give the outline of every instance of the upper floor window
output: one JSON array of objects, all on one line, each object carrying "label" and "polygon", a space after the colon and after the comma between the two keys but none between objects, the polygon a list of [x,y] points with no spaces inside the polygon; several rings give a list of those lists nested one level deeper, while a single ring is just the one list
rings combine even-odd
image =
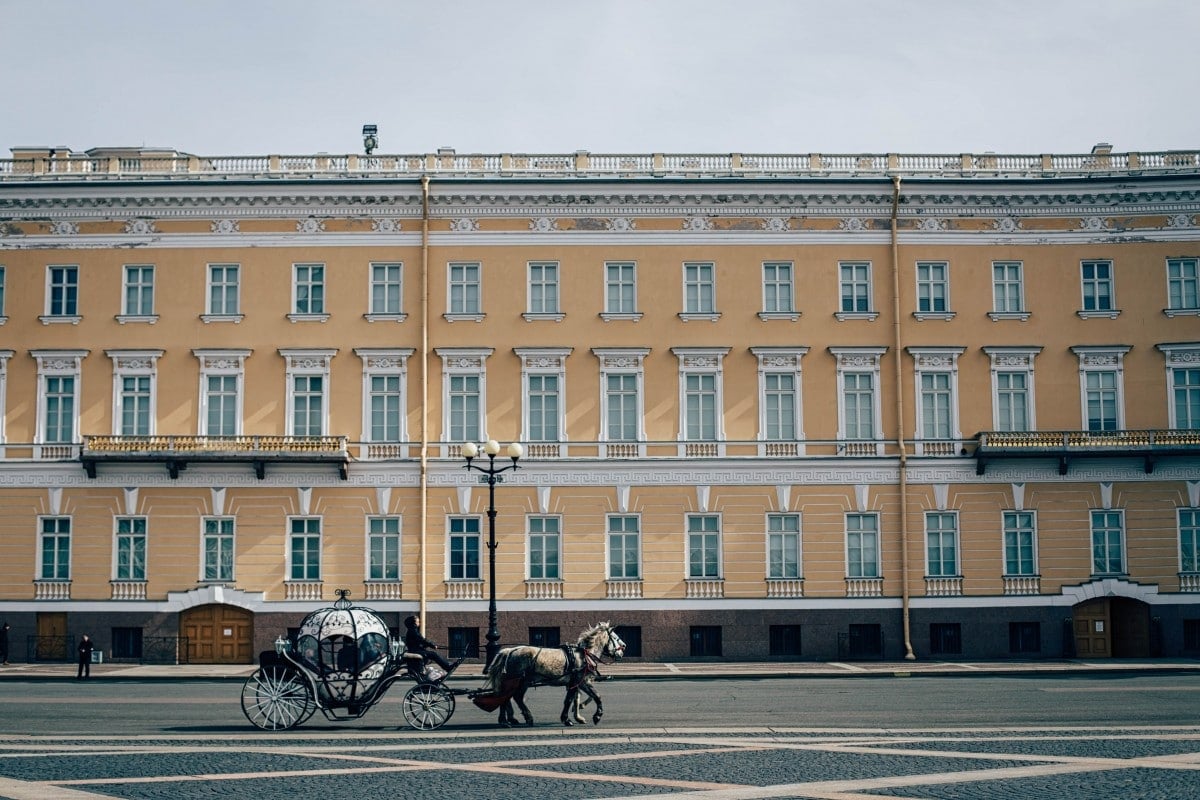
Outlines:
[{"label": "upper floor window", "polygon": [[325,307],[325,264],[296,264],[292,266],[294,271],[293,286],[293,314],[288,316],[294,321],[302,319],[318,319],[323,320],[327,318]]},{"label": "upper floor window", "polygon": [[1112,574],[1124,574],[1124,527],[1123,513],[1119,510],[1093,510],[1091,514],[1092,572],[1097,575]]},{"label": "upper floor window", "polygon": [[146,581],[146,554],[147,538],[145,517],[118,517],[116,521],[115,564],[114,579],[120,581]]},{"label": "upper floor window", "polygon": [[1022,576],[1029,577],[1037,574],[1036,547],[1036,518],[1033,511],[1004,511],[1002,516],[1004,557],[1004,575],[1013,577]]},{"label": "upper floor window", "polygon": [[405,405],[406,362],[413,351],[410,347],[389,350],[356,348],[355,353],[363,360],[364,398],[363,421],[364,438],[371,443],[392,443],[404,441],[407,435]]},{"label": "upper floor window", "polygon": [[481,544],[480,521],[478,517],[467,517],[455,516],[449,518],[449,543],[448,576],[449,580],[479,580],[481,576],[480,569],[480,550]]},{"label": "upper floor window", "polygon": [[289,523],[288,575],[290,580],[319,580],[321,576],[321,518],[305,517],[303,518],[292,518]]},{"label": "upper floor window", "polygon": [[37,350],[31,351],[38,363],[38,418],[37,425],[38,441],[45,444],[71,444],[75,442],[78,431],[81,370],[82,360],[89,352],[85,350],[62,351]]},{"label": "upper floor window", "polygon": [[991,362],[991,370],[993,405],[993,430],[1017,432],[1035,430],[1034,377],[1034,360],[1042,347],[983,347]]},{"label": "upper floor window", "polygon": [[637,310],[636,264],[632,262],[605,262],[605,307],[602,317],[606,319],[640,319],[641,315]]},{"label": "upper floor window", "polygon": [[1023,262],[992,262],[993,284],[993,308],[989,315],[992,319],[1027,319],[1030,314],[1024,309]]},{"label": "upper floor window", "polygon": [[336,350],[279,349],[287,364],[287,407],[289,411],[286,424],[286,434],[298,436],[321,436],[326,434],[328,425],[328,390],[330,366]]},{"label": "upper floor window", "polygon": [[7,319],[5,308],[5,289],[6,271],[4,266],[0,264],[0,324],[3,324]]},{"label": "upper floor window", "polygon": [[461,319],[482,319],[481,292],[481,265],[477,262],[463,263],[451,262],[448,266],[448,311],[446,315],[448,320]]},{"label": "upper floor window", "polygon": [[123,322],[155,319],[154,292],[154,284],[155,268],[150,265],[125,265],[124,270],[124,296],[122,316],[117,318]]},{"label": "upper floor window", "polygon": [[1124,428],[1123,387],[1123,356],[1131,348],[1120,346],[1078,346],[1070,348],[1079,358],[1082,415],[1086,430],[1094,432],[1119,430]]},{"label": "upper floor window", "polygon": [[516,348],[514,352],[521,358],[525,414],[522,439],[529,442],[557,442],[563,440],[565,404],[565,360],[572,348]]},{"label": "upper floor window", "polygon": [[801,360],[809,348],[751,347],[758,362],[758,372],[760,405],[759,439],[768,442],[795,442],[803,437],[801,426]]},{"label": "upper floor window", "polygon": [[1168,396],[1169,423],[1171,428],[1181,430],[1200,430],[1200,343],[1187,343],[1183,344],[1159,344],[1158,349],[1164,353],[1166,364],[1166,376]]},{"label": "upper floor window", "polygon": [[767,519],[767,552],[768,556],[767,573],[768,579],[798,579],[801,574],[800,514],[784,513],[782,514],[768,514]]},{"label": "upper floor window", "polygon": [[762,266],[763,272],[763,304],[760,316],[765,319],[776,318],[796,319],[799,315],[795,310],[793,266],[792,262],[764,262]]},{"label": "upper floor window", "polygon": [[528,518],[528,575],[531,580],[557,580],[561,578],[560,564],[561,552],[560,518],[556,516],[535,516]]},{"label": "upper floor window", "polygon": [[369,321],[388,320],[402,321],[406,316],[403,312],[403,263],[377,263],[371,262],[370,267],[370,309],[366,317]]},{"label": "upper floor window", "polygon": [[156,364],[163,351],[159,350],[149,351],[106,351],[114,365],[114,434],[125,436],[145,436],[153,434],[155,428]]},{"label": "upper floor window", "polygon": [[914,316],[919,319],[950,319],[954,316],[949,307],[949,279],[948,274],[949,266],[947,262],[916,262],[917,292],[917,309]]},{"label": "upper floor window", "polygon": [[873,513],[847,513],[846,518],[847,578],[880,578],[878,515]]},{"label": "upper floor window", "polygon": [[1192,258],[1168,258],[1167,263],[1168,291],[1168,304],[1166,312],[1169,317],[1177,313],[1200,314],[1200,259]]},{"label": "upper floor window", "polygon": [[208,264],[208,289],[205,322],[229,318],[236,321],[241,318],[240,303],[240,266],[236,264]]},{"label": "upper floor window", "polygon": [[1180,571],[1186,573],[1200,573],[1200,508],[1179,508],[1178,513],[1179,543],[1180,549]]},{"label": "upper floor window", "polygon": [[235,518],[228,516],[204,517],[202,537],[203,565],[202,580],[208,582],[226,582],[234,580],[234,544]]},{"label": "upper floor window", "polygon": [[601,396],[600,400],[601,440],[611,442],[636,442],[645,439],[643,424],[643,403],[644,359],[650,350],[646,348],[593,348],[592,352],[600,361]]},{"label": "upper floor window", "polygon": [[70,580],[71,517],[40,517],[39,545],[40,561],[38,576],[41,580]]},{"label": "upper floor window", "polygon": [[[924,441],[918,444],[918,452],[922,454],[956,455],[956,448],[949,443],[961,438],[957,400],[958,388],[957,359],[965,349],[960,347],[908,347],[908,352],[913,357],[915,366],[918,417],[917,424],[917,437]],[[942,440],[934,444],[928,440]]]},{"label": "upper floor window", "polygon": [[1078,315],[1085,318],[1097,316],[1115,318],[1120,312],[1114,308],[1113,271],[1112,261],[1106,260],[1086,260],[1081,262],[1082,308]]},{"label": "upper floor window", "polygon": [[199,434],[203,436],[236,436],[242,433],[244,365],[245,360],[250,354],[250,350],[195,350],[194,354],[200,362],[200,395]]},{"label": "upper floor window", "polygon": [[562,318],[559,300],[559,264],[555,262],[528,262],[527,310],[526,319],[548,318],[558,320]]},{"label": "upper floor window", "polygon": [[720,517],[713,514],[695,514],[687,516],[688,579],[715,579],[721,577],[720,528]]},{"label": "upper floor window", "polygon": [[838,361],[838,393],[839,427],[837,436],[839,440],[867,440],[873,443],[865,448],[861,444],[847,449],[856,454],[878,453],[881,443],[879,439],[882,428],[881,409],[878,395],[880,375],[880,361],[887,348],[828,348]]},{"label": "upper floor window", "polygon": [[671,348],[679,360],[680,400],[679,404],[680,414],[679,428],[681,440],[691,442],[702,441],[709,442],[722,440],[724,436],[722,405],[722,367],[724,355],[728,353],[728,348],[682,348]]},{"label": "upper floor window", "polygon": [[719,316],[716,311],[715,298],[715,265],[710,262],[684,262],[683,267],[683,283],[684,293],[682,318],[686,320],[694,318],[714,319]]},{"label": "upper floor window", "polygon": [[836,315],[838,319],[874,319],[878,316],[874,310],[870,262],[839,262],[839,286],[840,298],[839,309]]},{"label": "upper floor window", "polygon": [[395,516],[377,516],[368,518],[368,564],[367,579],[374,581],[388,581],[395,582],[400,580],[400,518]]},{"label": "upper floor window", "polygon": [[68,321],[73,323],[78,321],[79,268],[75,265],[52,265],[47,268],[47,283],[46,310],[42,322]]},{"label": "upper floor window", "polygon": [[621,514],[623,515],[610,515],[607,519],[608,579],[635,580],[641,578],[640,563],[640,518],[636,515]]},{"label": "upper floor window", "polygon": [[950,512],[927,512],[925,516],[926,522],[927,566],[927,577],[950,577],[959,575],[958,558],[958,539],[957,514]]},{"label": "upper floor window", "polygon": [[484,441],[485,436],[486,380],[485,362],[494,350],[487,348],[479,349],[465,348],[437,348],[436,352],[443,360],[443,390],[442,395],[445,399],[443,413],[443,441],[457,443]]}]

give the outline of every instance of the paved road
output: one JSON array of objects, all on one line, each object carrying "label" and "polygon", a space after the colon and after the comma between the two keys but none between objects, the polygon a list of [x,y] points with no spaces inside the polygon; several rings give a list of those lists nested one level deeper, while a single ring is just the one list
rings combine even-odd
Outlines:
[{"label": "paved road", "polygon": [[603,726],[563,729],[555,722],[561,695],[555,689],[538,690],[531,704],[540,721],[532,728],[498,729],[494,718],[464,702],[445,728],[427,734],[399,728],[401,687],[362,720],[342,726],[316,718],[293,732],[270,734],[251,728],[239,712],[236,682],[2,682],[0,688],[0,797],[28,800],[97,800],[101,798],[168,798],[186,800],[223,796],[286,800],[309,796],[416,797],[428,798],[565,796],[594,798],[663,795],[710,800],[777,797],[858,800],[889,798],[1006,798],[1196,800],[1200,777],[1200,675],[1173,675],[947,678],[675,680],[618,679],[602,685],[607,713]]}]

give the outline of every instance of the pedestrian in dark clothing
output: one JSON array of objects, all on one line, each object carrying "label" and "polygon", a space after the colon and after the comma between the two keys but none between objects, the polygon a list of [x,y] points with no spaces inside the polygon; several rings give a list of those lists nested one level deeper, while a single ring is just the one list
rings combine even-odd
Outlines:
[{"label": "pedestrian in dark clothing", "polygon": [[88,635],[84,634],[77,648],[78,656],[78,668],[77,679],[90,678],[90,668],[94,646]]},{"label": "pedestrian in dark clothing", "polygon": [[449,674],[464,660],[460,658],[452,665],[439,654],[435,652],[437,645],[422,636],[420,629],[420,619],[414,615],[405,619],[406,631],[404,640],[407,651],[420,654],[427,660],[432,660]]},{"label": "pedestrian in dark clothing", "polygon": [[9,637],[10,625],[5,621],[0,628],[0,664],[9,665]]}]

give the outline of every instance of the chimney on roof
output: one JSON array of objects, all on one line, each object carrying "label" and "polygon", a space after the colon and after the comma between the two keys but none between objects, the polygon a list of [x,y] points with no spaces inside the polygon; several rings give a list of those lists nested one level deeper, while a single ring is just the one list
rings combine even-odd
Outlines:
[{"label": "chimney on roof", "polygon": [[1093,146],[1091,153],[1094,155],[1107,155],[1112,153],[1112,144],[1102,142]]}]

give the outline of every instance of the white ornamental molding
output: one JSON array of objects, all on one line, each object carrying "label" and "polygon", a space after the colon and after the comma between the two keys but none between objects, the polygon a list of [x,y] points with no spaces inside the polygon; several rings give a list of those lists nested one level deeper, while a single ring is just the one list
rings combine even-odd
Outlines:
[{"label": "white ornamental molding", "polygon": [[1080,355],[1080,365],[1083,367],[1094,367],[1117,366],[1121,363],[1118,355],[1111,353],[1084,353]]},{"label": "white ornamental molding", "polygon": [[554,356],[543,356],[530,356],[525,358],[525,368],[532,370],[555,371],[561,370],[563,366],[563,358]]},{"label": "white ornamental molding", "polygon": [[53,235],[64,236],[70,236],[79,234],[79,227],[77,223],[64,220],[53,222],[50,230]]},{"label": "white ornamental molding", "polygon": [[240,226],[238,221],[233,219],[214,220],[211,224],[211,232],[220,235],[226,235],[235,234],[240,232]]},{"label": "white ornamental molding", "polygon": [[125,222],[124,227],[125,234],[140,235],[144,235],[158,233],[155,223],[153,221],[144,219],[133,219]]},{"label": "white ornamental molding", "polygon": [[993,365],[998,368],[1029,368],[1032,364],[1033,358],[1031,354],[1005,354],[993,356]]},{"label": "white ornamental molding", "polygon": [[401,231],[401,223],[399,220],[390,218],[381,218],[372,220],[372,231],[379,233],[396,233]]},{"label": "white ornamental molding", "polygon": [[471,232],[478,231],[480,228],[478,221],[474,219],[466,217],[452,219],[450,225],[451,231],[458,232]]},{"label": "white ornamental molding", "polygon": [[789,230],[790,226],[790,222],[788,218],[784,217],[769,217],[763,220],[763,229],[770,232],[785,232]]},{"label": "white ornamental molding", "polygon": [[201,364],[201,369],[205,371],[225,371],[238,370],[242,369],[245,357],[240,355],[232,356],[219,355],[221,356],[204,356],[200,358]]},{"label": "white ornamental molding", "polygon": [[705,231],[713,229],[713,225],[711,220],[702,216],[691,216],[684,219],[682,226],[682,230],[693,231]]},{"label": "white ornamental molding", "polygon": [[312,234],[321,233],[326,230],[325,221],[310,217],[299,221],[296,223],[296,232],[303,234]]},{"label": "white ornamental molding", "polygon": [[649,348],[611,350],[593,348],[592,352],[599,359],[601,371],[612,371],[621,370],[628,371],[641,369],[645,357],[649,352]]},{"label": "white ornamental molding", "polygon": [[1089,231],[1105,231],[1111,229],[1111,221],[1104,217],[1098,216],[1088,216],[1081,219],[1080,230]]},{"label": "white ornamental molding", "polygon": [[115,368],[120,371],[152,370],[155,365],[155,360],[150,358],[140,357],[133,357],[129,358],[118,358],[115,363]]},{"label": "white ornamental molding", "polygon": [[1164,353],[1165,361],[1168,366],[1191,366],[1200,364],[1200,343],[1193,344],[1161,344],[1157,346],[1160,351]]},{"label": "white ornamental molding", "polygon": [[397,357],[390,357],[381,356],[377,357],[371,357],[366,360],[366,368],[371,371],[403,370],[406,363],[405,359]]},{"label": "white ornamental molding", "polygon": [[531,219],[529,223],[529,230],[537,232],[548,232],[558,230],[558,224],[557,220],[552,218],[543,216]]},{"label": "white ornamental molding", "polygon": [[1020,230],[1022,226],[1021,219],[1012,216],[995,219],[992,224],[994,230],[1005,233],[1010,233]]},{"label": "white ornamental molding", "polygon": [[839,219],[838,226],[838,230],[855,231],[862,231],[866,230],[866,225],[863,219],[855,217]]},{"label": "white ornamental molding", "polygon": [[1168,228],[1185,229],[1195,227],[1195,217],[1188,214],[1175,214],[1167,217],[1166,224]]},{"label": "white ornamental molding", "polygon": [[635,230],[635,221],[628,217],[615,217],[606,221],[606,226],[608,230],[620,232]]},{"label": "white ornamental molding", "polygon": [[935,232],[946,230],[946,221],[933,218],[923,218],[918,225],[918,229],[922,231]]}]

